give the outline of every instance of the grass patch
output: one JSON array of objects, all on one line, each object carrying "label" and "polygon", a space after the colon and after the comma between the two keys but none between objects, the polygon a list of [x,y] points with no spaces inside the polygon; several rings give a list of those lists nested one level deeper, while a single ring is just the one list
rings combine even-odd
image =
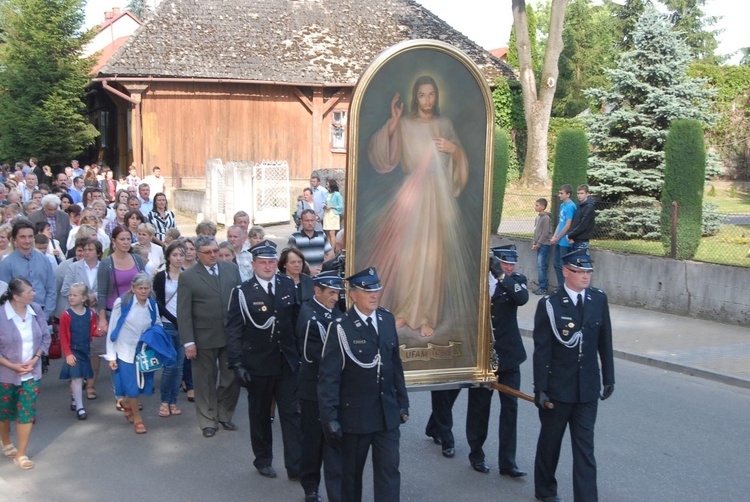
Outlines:
[{"label": "grass patch", "polygon": [[750,193],[739,188],[734,187],[731,182],[717,181],[708,184],[704,190],[704,202],[708,202],[718,205],[717,211],[721,213],[750,213]]},{"label": "grass patch", "polygon": [[631,240],[600,240],[596,239],[590,241],[591,248],[596,248],[622,252],[641,254],[645,254],[657,256],[664,256],[665,254],[661,242],[635,239]]}]

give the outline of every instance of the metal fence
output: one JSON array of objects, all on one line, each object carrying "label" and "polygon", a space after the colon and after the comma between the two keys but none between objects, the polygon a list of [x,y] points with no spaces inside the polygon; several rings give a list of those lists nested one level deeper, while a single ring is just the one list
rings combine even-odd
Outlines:
[{"label": "metal fence", "polygon": [[[617,251],[658,256],[670,256],[670,248],[662,243],[658,225],[659,207],[654,207],[634,211],[632,216],[627,216],[624,224],[621,220],[618,229],[613,229],[612,219],[607,217],[607,209],[617,209],[616,205],[596,202],[597,220],[593,238],[590,242],[592,247]],[[750,214],[722,213],[710,208],[705,212],[704,223],[704,234],[693,259],[697,261],[746,267],[750,267]],[[533,238],[536,214],[534,208],[538,195],[514,193],[505,193],[501,222],[497,231],[501,236]],[[554,212],[551,218],[551,227],[556,227],[558,219]],[[547,211],[553,212],[553,207],[548,206]],[[544,197],[549,203],[550,197]]]}]

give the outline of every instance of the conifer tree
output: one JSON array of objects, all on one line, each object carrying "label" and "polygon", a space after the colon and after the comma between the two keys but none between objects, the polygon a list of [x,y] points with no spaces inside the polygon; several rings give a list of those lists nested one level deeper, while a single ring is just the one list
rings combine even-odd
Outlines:
[{"label": "conifer tree", "polygon": [[61,163],[79,154],[92,143],[98,132],[84,117],[85,105],[83,101],[84,89],[94,62],[94,57],[81,58],[82,49],[93,35],[83,31],[85,0],[4,0],[0,5],[0,17],[3,27],[0,51],[0,101],[0,158],[15,160],[35,156],[47,164]]},{"label": "conifer tree", "polygon": [[663,180],[663,151],[668,129],[672,121],[679,118],[695,119],[708,126],[716,118],[709,112],[713,92],[707,88],[705,80],[688,77],[686,73],[692,58],[688,45],[674,32],[665,17],[649,7],[640,18],[633,36],[635,49],[622,54],[617,68],[608,71],[610,86],[606,88],[591,89],[586,92],[596,103],[600,112],[589,117],[587,123],[593,153],[589,168],[589,178],[598,195],[608,202],[622,202],[626,197],[641,196],[652,200],[638,202],[648,205],[660,198]]}]

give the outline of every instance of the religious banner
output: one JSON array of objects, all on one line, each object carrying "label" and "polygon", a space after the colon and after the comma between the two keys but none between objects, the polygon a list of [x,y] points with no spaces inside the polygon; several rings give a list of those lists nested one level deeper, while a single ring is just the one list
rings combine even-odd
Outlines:
[{"label": "religious banner", "polygon": [[481,381],[489,379],[489,318],[488,277],[493,131],[493,100],[484,76],[468,57],[450,44],[429,40],[414,40],[398,44],[381,53],[363,74],[355,89],[349,117],[349,153],[347,173],[347,272],[352,272],[370,266],[376,267],[382,286],[380,305],[390,310],[396,318],[403,364],[408,385],[428,385],[452,382]]}]

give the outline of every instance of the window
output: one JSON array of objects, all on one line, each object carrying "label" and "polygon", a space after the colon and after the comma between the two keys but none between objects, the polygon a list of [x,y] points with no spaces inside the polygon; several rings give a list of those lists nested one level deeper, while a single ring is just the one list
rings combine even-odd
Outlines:
[{"label": "window", "polygon": [[347,119],[347,111],[342,109],[334,109],[332,113],[331,124],[331,137],[330,141],[331,145],[331,152],[346,153]]},{"label": "window", "polygon": [[104,110],[100,112],[99,123],[100,141],[100,145],[102,149],[107,148],[107,144],[109,129],[109,125],[108,121],[109,117],[108,111]]}]

